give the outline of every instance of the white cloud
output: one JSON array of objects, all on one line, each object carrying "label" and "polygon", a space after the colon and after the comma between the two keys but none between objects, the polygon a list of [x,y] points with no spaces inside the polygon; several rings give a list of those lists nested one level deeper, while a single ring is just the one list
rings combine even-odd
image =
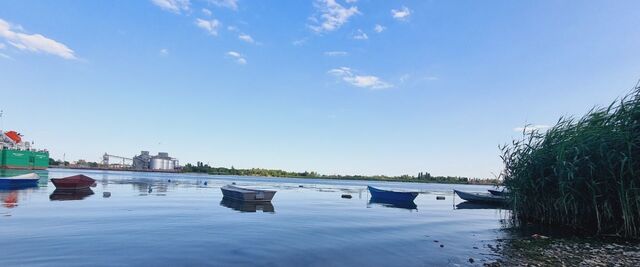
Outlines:
[{"label": "white cloud", "polygon": [[210,20],[206,20],[198,18],[197,20],[196,18],[196,25],[201,28],[205,30],[210,34],[214,36],[218,36],[218,29],[221,25],[221,24],[218,20],[214,19]]},{"label": "white cloud", "polygon": [[403,20],[408,19],[408,18],[411,14],[411,10],[405,6],[402,6],[401,9],[398,10],[394,9],[391,10],[392,17],[398,20]]},{"label": "white cloud", "polygon": [[238,28],[234,26],[228,26],[227,29],[228,31],[237,32],[238,30]]},{"label": "white cloud", "polygon": [[203,11],[201,12],[207,16],[211,16],[212,14],[212,12],[208,9],[204,8],[200,11]]},{"label": "white cloud", "polygon": [[238,9],[238,5],[237,4],[238,0],[210,0],[208,1],[218,6],[223,7],[229,8],[233,10],[237,10]]},{"label": "white cloud", "polygon": [[328,51],[324,52],[324,55],[327,56],[344,56],[348,55],[348,53],[344,51]]},{"label": "white cloud", "polygon": [[292,44],[295,46],[301,46],[305,44],[308,40],[308,38],[301,38],[303,39],[298,39],[293,41]]},{"label": "white cloud", "polygon": [[254,39],[249,35],[247,34],[240,34],[238,37],[239,39],[248,43],[255,43]]},{"label": "white cloud", "polygon": [[356,0],[347,0],[344,2],[349,3],[355,3],[358,1]]},{"label": "white cloud", "polygon": [[4,54],[5,53],[0,53],[0,57],[11,60],[13,60],[13,58],[8,55]]},{"label": "white cloud", "polygon": [[527,133],[535,131],[545,131],[550,128],[552,127],[548,125],[527,125],[523,127],[517,127],[513,129],[514,131],[519,132],[527,132]]},{"label": "white cloud", "polygon": [[164,48],[160,50],[160,55],[165,56],[169,55],[169,50],[165,48]]},{"label": "white cloud", "polygon": [[363,88],[372,89],[384,89],[389,88],[394,86],[382,80],[378,77],[371,75],[359,75],[355,74],[351,68],[345,67],[339,67],[341,68],[332,69],[328,71],[328,73],[335,76],[340,78],[344,81],[354,86]]},{"label": "white cloud", "polygon": [[319,14],[319,18],[315,16],[310,19],[315,22],[316,25],[311,25],[310,28],[314,31],[318,33],[327,32],[333,31],[339,28],[348,21],[350,17],[359,13],[357,6],[353,6],[346,8],[337,2],[337,0],[317,0],[313,3]]},{"label": "white cloud", "polygon": [[387,28],[379,24],[376,24],[374,27],[374,31],[378,33],[384,32],[383,31]]},{"label": "white cloud", "polygon": [[66,59],[77,59],[73,50],[69,48],[65,45],[54,40],[48,38],[40,34],[30,34],[24,33],[22,27],[18,26],[14,26],[5,21],[0,18],[0,37],[6,39],[9,44],[19,49],[32,52],[52,54]]},{"label": "white cloud", "polygon": [[163,9],[174,13],[179,14],[183,11],[187,11],[189,10],[190,2],[189,0],[151,0],[152,3]]},{"label": "white cloud", "polygon": [[0,49],[5,49],[6,47],[7,46],[3,43],[0,43]]},{"label": "white cloud", "polygon": [[353,39],[358,40],[366,40],[368,39],[368,35],[361,30],[359,28],[356,33],[352,36]]},{"label": "white cloud", "polygon": [[243,55],[238,52],[234,51],[231,51],[227,52],[227,55],[234,59],[237,63],[243,65],[247,64],[247,60],[246,59]]}]

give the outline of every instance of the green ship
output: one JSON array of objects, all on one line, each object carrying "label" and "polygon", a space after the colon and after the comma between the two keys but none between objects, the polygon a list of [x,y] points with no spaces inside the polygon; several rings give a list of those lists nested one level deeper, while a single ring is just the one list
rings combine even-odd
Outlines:
[{"label": "green ship", "polygon": [[0,169],[16,169],[37,170],[46,169],[49,164],[49,152],[45,150],[41,150],[31,149],[31,142],[23,142],[22,135],[14,131],[9,131],[7,132],[0,132]]}]

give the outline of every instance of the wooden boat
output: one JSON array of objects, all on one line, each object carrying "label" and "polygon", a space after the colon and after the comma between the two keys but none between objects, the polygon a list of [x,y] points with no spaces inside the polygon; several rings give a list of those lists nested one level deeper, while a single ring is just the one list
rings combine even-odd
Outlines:
[{"label": "wooden boat", "polygon": [[35,173],[31,173],[27,174],[9,177],[0,177],[0,187],[9,187],[13,188],[14,187],[33,186],[37,186],[40,176]]},{"label": "wooden boat", "polygon": [[262,190],[243,188],[231,185],[226,185],[220,188],[222,192],[224,197],[241,201],[256,202],[267,202],[271,201],[277,191]]},{"label": "wooden boat", "polygon": [[70,190],[76,190],[89,188],[95,184],[95,180],[87,176],[83,175],[77,175],[63,178],[53,178],[49,180],[55,185],[57,189]]},{"label": "wooden boat", "polygon": [[492,189],[488,190],[489,193],[495,196],[507,196],[509,194],[508,190],[504,189],[502,191],[494,190],[490,190]]},{"label": "wooden boat", "polygon": [[404,201],[412,201],[418,196],[419,192],[411,191],[399,191],[385,190],[376,188],[369,186],[367,187],[371,194],[372,198],[380,200]]},{"label": "wooden boat", "polygon": [[464,192],[462,191],[454,190],[454,193],[458,195],[461,199],[471,202],[481,203],[502,204],[506,203],[506,197],[504,196],[497,196],[487,193]]}]

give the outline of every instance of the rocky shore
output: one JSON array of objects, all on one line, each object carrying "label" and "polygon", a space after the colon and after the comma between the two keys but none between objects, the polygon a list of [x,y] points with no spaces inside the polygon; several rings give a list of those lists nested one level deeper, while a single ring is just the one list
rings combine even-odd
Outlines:
[{"label": "rocky shore", "polygon": [[499,259],[491,263],[485,263],[484,266],[640,266],[640,243],[636,242],[588,238],[568,238],[556,239],[538,235],[534,235],[529,238],[519,239],[510,239],[500,240],[496,246],[490,246],[493,252],[501,256]]}]

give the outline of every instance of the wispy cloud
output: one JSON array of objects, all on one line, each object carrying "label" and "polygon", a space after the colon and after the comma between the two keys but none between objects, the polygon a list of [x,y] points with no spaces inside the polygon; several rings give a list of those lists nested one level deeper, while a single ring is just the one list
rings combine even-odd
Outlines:
[{"label": "wispy cloud", "polygon": [[352,36],[353,39],[358,40],[366,40],[368,39],[368,35],[360,29],[358,29],[356,33]]},{"label": "wispy cloud", "polygon": [[228,56],[232,58],[236,61],[236,63],[243,65],[247,64],[247,61],[245,57],[241,53],[234,51],[230,51],[226,53],[227,55]]},{"label": "wispy cloud", "polygon": [[391,12],[393,18],[399,20],[404,20],[408,19],[411,14],[411,10],[405,6],[402,6],[400,9],[396,10],[397,9],[392,9]]},{"label": "wispy cloud", "polygon": [[179,14],[184,11],[188,11],[190,8],[190,1],[188,0],[151,0],[152,3],[159,7],[163,9],[174,13]]},{"label": "wispy cloud", "polygon": [[373,89],[384,89],[388,88],[393,87],[393,85],[384,81],[377,76],[369,75],[357,75],[351,68],[345,67],[339,67],[341,68],[332,69],[328,71],[328,73],[335,76],[340,78],[344,81],[354,86],[362,88]]},{"label": "wispy cloud", "polygon": [[308,40],[308,38],[303,38],[295,40],[291,43],[295,46],[301,46],[305,44]]},{"label": "wispy cloud", "polygon": [[245,34],[244,33],[239,35],[238,34],[238,39],[239,39],[248,43],[255,43],[254,39],[250,36],[251,35]]},{"label": "wispy cloud", "polygon": [[218,29],[221,25],[221,23],[217,20],[216,19],[208,20],[197,18],[196,21],[196,25],[201,28],[205,30],[210,34],[214,36],[218,36]]},{"label": "wispy cloud", "polygon": [[160,55],[163,56],[168,56],[169,54],[169,50],[165,48],[164,48],[160,50]]},{"label": "wispy cloud", "polygon": [[[354,6],[347,8],[337,2],[337,0],[315,0],[314,5],[319,15],[310,18],[311,21],[315,22],[314,25],[309,26],[313,31],[318,33],[335,31],[348,21],[350,17],[359,13],[358,8]],[[353,3],[353,1],[349,1],[346,3]]]},{"label": "wispy cloud", "polygon": [[324,52],[324,55],[327,56],[344,56],[348,55],[348,52],[342,51],[328,51]]},{"label": "wispy cloud", "polygon": [[204,8],[201,10],[203,14],[207,16],[211,16],[212,14],[212,12],[208,9]]},{"label": "wispy cloud", "polygon": [[19,26],[14,26],[5,21],[0,18],[0,37],[4,38],[11,45],[21,50],[39,53],[45,53],[61,57],[65,59],[77,59],[73,50],[63,44],[40,34],[30,34],[24,33],[24,29]]},{"label": "wispy cloud", "polygon": [[3,43],[0,43],[0,49],[5,49],[6,47],[7,46]]},{"label": "wispy cloud", "polygon": [[541,131],[545,131],[552,127],[548,125],[527,125],[523,127],[517,127],[513,129],[516,132],[524,132]]},{"label": "wispy cloud", "polygon": [[387,28],[379,24],[377,24],[374,26],[374,30],[376,33],[380,33],[384,31]]},{"label": "wispy cloud", "polygon": [[3,58],[11,60],[13,60],[13,58],[6,54],[2,53],[0,53],[0,57]]},{"label": "wispy cloud", "polygon": [[218,6],[223,7],[229,8],[233,10],[237,10],[238,8],[238,0],[207,0],[211,3]]}]

